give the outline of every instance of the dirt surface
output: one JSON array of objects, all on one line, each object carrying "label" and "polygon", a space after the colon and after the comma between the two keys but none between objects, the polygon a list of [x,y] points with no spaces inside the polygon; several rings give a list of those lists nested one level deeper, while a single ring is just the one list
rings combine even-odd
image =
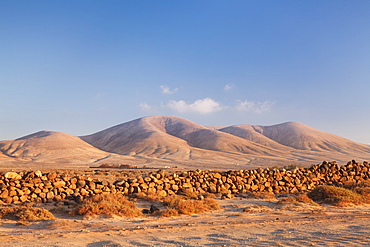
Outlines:
[{"label": "dirt surface", "polygon": [[[27,226],[18,225],[16,221],[4,218],[0,227],[0,240],[1,246],[88,246],[92,247],[103,246],[370,246],[370,205],[351,207],[337,207],[325,205],[324,206],[299,203],[278,204],[276,199],[254,199],[237,197],[229,200],[218,200],[223,209],[215,212],[196,215],[161,218],[157,216],[149,216],[137,218],[103,217],[86,219],[64,213],[55,213],[57,219],[43,222],[34,222]],[[147,208],[153,203],[149,202],[138,202],[138,207]]]}]

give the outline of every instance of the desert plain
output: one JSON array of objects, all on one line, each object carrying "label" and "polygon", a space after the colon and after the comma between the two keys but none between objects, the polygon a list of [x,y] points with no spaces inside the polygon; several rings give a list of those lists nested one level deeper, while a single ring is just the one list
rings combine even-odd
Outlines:
[{"label": "desert plain", "polygon": [[[151,216],[132,218],[114,216],[109,218],[104,216],[88,218],[76,217],[55,213],[56,219],[47,221],[34,222],[26,226],[20,225],[14,220],[3,219],[0,229],[0,236],[1,246],[159,246],[370,246],[370,225],[369,221],[370,205],[360,206],[338,207],[327,205],[312,206],[307,204],[295,205],[277,205],[277,199],[255,199],[239,197],[226,200],[218,200],[222,209],[212,212],[193,215],[185,215],[167,218],[156,216]],[[138,207],[147,207],[147,205],[138,203]],[[52,207],[50,204],[43,207]]]}]

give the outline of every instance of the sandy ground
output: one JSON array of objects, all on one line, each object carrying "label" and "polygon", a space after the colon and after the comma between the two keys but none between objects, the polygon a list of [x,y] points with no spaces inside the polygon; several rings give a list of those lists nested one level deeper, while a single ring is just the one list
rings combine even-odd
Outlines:
[{"label": "sandy ground", "polygon": [[[64,214],[58,215],[56,220],[33,223],[27,226],[19,226],[15,221],[3,219],[0,228],[0,246],[87,246],[91,247],[106,246],[370,246],[370,205],[355,207],[314,206],[307,204],[287,204],[283,205],[277,204],[275,200],[270,200],[243,198],[234,198],[229,200],[218,200],[223,210],[204,214],[166,218],[160,218],[156,216],[150,216],[139,218],[124,218],[118,217],[85,219]],[[138,205],[144,208],[148,206],[148,202]]]}]

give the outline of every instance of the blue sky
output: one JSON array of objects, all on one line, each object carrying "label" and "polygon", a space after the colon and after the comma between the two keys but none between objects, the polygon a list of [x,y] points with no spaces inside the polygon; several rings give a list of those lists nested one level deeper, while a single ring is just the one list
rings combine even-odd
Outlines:
[{"label": "blue sky", "polygon": [[112,1],[0,1],[0,140],[14,139],[41,130],[52,130],[77,135],[86,135],[140,117],[154,115],[171,115],[183,117],[199,124],[225,126],[237,124],[251,124],[268,125],[291,121],[295,121],[363,143],[370,143],[370,1],[365,0],[349,1],[244,1]]}]

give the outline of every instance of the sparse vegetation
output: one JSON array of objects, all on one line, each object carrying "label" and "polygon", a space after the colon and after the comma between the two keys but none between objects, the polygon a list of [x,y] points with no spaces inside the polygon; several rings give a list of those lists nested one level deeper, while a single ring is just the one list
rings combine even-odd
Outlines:
[{"label": "sparse vegetation", "polygon": [[207,198],[203,200],[197,200],[186,198],[182,196],[176,195],[172,196],[170,196],[165,198],[163,201],[164,205],[166,205],[168,210],[169,209],[173,209],[177,210],[179,214],[183,214],[187,215],[207,212],[220,209],[220,207],[216,200]]},{"label": "sparse vegetation", "polygon": [[284,197],[280,199],[279,200],[277,203],[278,204],[298,204],[297,200],[293,197]]},{"label": "sparse vegetation", "polygon": [[320,186],[316,188],[307,195],[315,201],[325,203],[332,204],[338,206],[345,206],[349,204],[353,204],[357,205],[366,203],[370,203],[370,197],[369,195],[370,187],[367,186],[366,184],[353,185],[345,187],[339,187],[326,185]]},{"label": "sparse vegetation", "polygon": [[23,225],[27,225],[26,222],[33,221],[37,221],[50,220],[55,219],[54,215],[49,211],[46,209],[34,207],[33,204],[25,204],[27,205],[17,206],[1,206],[0,209],[0,217],[3,218],[13,218],[20,221]]},{"label": "sparse vegetation", "polygon": [[352,190],[359,194],[370,198],[370,181],[366,180],[358,184],[353,183],[345,184],[344,187],[345,188]]},{"label": "sparse vegetation", "polygon": [[83,201],[73,212],[75,214],[87,216],[91,216],[106,215],[110,216],[114,215],[130,217],[134,217],[141,216],[142,212],[137,208],[134,202],[130,201],[122,195],[118,194],[99,194],[101,195],[96,195]]},{"label": "sparse vegetation", "polygon": [[138,169],[138,166],[134,165],[126,164],[117,165],[119,164],[102,164],[98,167],[93,167],[96,168],[108,168],[125,169]]},{"label": "sparse vegetation", "polygon": [[272,200],[276,199],[275,194],[271,192],[249,192],[245,195],[248,197],[257,199],[261,199]]},{"label": "sparse vegetation", "polygon": [[202,194],[204,198],[213,199],[217,197],[216,194],[212,193],[205,193],[203,194]]},{"label": "sparse vegetation", "polygon": [[269,169],[276,169],[281,170],[283,169],[289,171],[296,169],[302,168],[304,167],[299,165],[293,164],[289,164],[291,165],[279,166],[274,166]]},{"label": "sparse vegetation", "polygon": [[295,199],[299,202],[307,203],[312,204],[317,204],[309,197],[308,197],[307,193],[303,193],[305,194],[300,194],[295,197]]},{"label": "sparse vegetation", "polygon": [[165,197],[164,194],[163,194],[156,192],[148,192],[150,193],[138,192],[140,193],[136,193],[135,196],[138,200],[139,199],[147,201],[160,201]]},{"label": "sparse vegetation", "polygon": [[198,195],[197,193],[192,190],[188,189],[184,189],[178,192],[179,195],[182,195],[188,198],[192,199],[196,199]]},{"label": "sparse vegetation", "polygon": [[249,205],[243,209],[243,212],[252,213],[261,213],[270,212],[272,209],[266,206],[260,205]]},{"label": "sparse vegetation", "polygon": [[163,210],[160,213],[161,216],[164,217],[171,217],[178,216],[179,214],[178,210],[174,208],[167,208]]},{"label": "sparse vegetation", "polygon": [[302,203],[314,205],[317,205],[317,203],[315,203],[306,193],[304,194],[299,194],[295,196],[291,197],[284,197],[278,200],[280,201],[276,202],[279,204],[288,204],[301,205]]}]

